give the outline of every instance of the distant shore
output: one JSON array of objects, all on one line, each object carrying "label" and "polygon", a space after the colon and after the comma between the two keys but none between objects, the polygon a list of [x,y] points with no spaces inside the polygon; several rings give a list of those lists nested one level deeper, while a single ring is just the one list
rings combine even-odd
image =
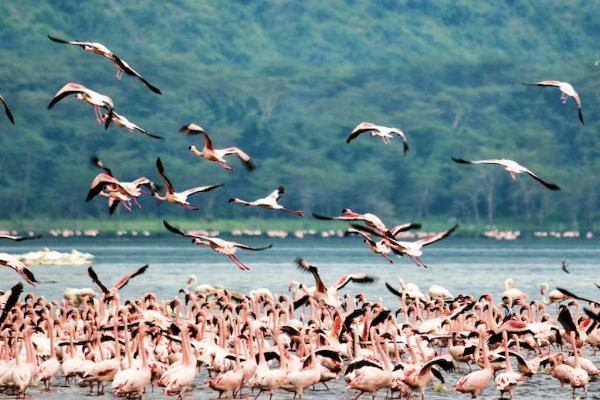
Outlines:
[{"label": "distant shore", "polygon": [[[17,219],[0,221],[0,230],[24,235],[31,234],[60,237],[85,236],[118,236],[135,237],[168,235],[163,226],[162,218],[128,219],[123,218],[105,219]],[[186,229],[202,230],[211,235],[256,236],[269,236],[274,238],[295,237],[342,237],[348,224],[340,222],[319,221],[311,218],[295,219],[226,219],[212,220],[171,218],[166,216],[168,222]],[[545,227],[533,226],[516,227],[514,223],[502,223],[491,225],[463,222],[458,221],[461,225],[455,236],[466,238],[486,238],[502,240],[510,240],[534,238],[577,239],[592,239],[596,237],[596,230],[589,228],[578,228],[558,223],[552,223]],[[406,233],[398,238],[408,240],[425,236],[433,232],[441,231],[457,221],[420,220],[423,229]]]}]

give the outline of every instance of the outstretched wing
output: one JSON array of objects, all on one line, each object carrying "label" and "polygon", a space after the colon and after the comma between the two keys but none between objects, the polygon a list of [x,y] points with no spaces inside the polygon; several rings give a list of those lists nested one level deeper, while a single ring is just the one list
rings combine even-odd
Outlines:
[{"label": "outstretched wing", "polygon": [[50,109],[58,102],[70,95],[81,93],[83,93],[88,90],[82,85],[75,83],[70,82],[66,84],[60,89],[56,93],[51,100],[47,108]]},{"label": "outstretched wing", "polygon": [[2,104],[7,117],[9,120],[13,125],[15,124],[13,115],[12,114],[3,96],[0,95],[0,101]]},{"label": "outstretched wing", "polygon": [[279,186],[276,190],[272,192],[267,196],[265,197],[268,199],[272,199],[276,201],[285,193],[285,190],[283,186]]},{"label": "outstretched wing", "polygon": [[237,147],[229,147],[222,150],[224,151],[226,155],[233,154],[237,155],[244,165],[244,166],[248,171],[252,171],[256,169],[255,165],[252,161],[249,155],[239,148]]},{"label": "outstretched wing", "polygon": [[23,291],[23,284],[20,282],[13,286],[10,291],[10,294],[3,307],[2,312],[0,316],[0,328],[1,328],[9,313],[16,304],[19,298]]},{"label": "outstretched wing", "polygon": [[269,249],[273,247],[273,245],[271,244],[267,246],[261,247],[252,247],[241,243],[235,242],[230,242],[235,246],[233,247],[239,248],[244,250],[253,251],[263,251]]},{"label": "outstretched wing", "polygon": [[99,279],[96,273],[91,266],[88,269],[88,274],[89,276],[92,280],[100,289],[104,294],[108,294],[110,292],[109,291],[106,287]]},{"label": "outstretched wing", "polygon": [[181,236],[188,237],[196,238],[205,240],[209,240],[211,238],[206,237],[206,236],[194,234],[189,232],[185,232],[179,228],[176,227],[170,224],[165,220],[163,220],[163,224],[167,230],[171,231],[171,232]]},{"label": "outstretched wing", "polygon": [[459,226],[459,224],[455,224],[454,226],[447,230],[426,238],[420,239],[416,241],[416,242],[421,244],[423,247],[441,240],[451,235]]},{"label": "outstretched wing", "polygon": [[346,143],[349,143],[363,133],[377,129],[375,128],[377,127],[373,124],[368,122],[361,122],[354,128],[346,140]]},{"label": "outstretched wing", "polygon": [[112,177],[113,175],[110,169],[106,167],[102,161],[100,160],[98,156],[94,154],[94,155],[91,156],[90,161],[91,164],[101,169],[108,175]]},{"label": "outstretched wing", "polygon": [[419,223],[408,223],[404,224],[398,225],[390,229],[388,233],[393,237],[397,236],[400,232],[403,232],[421,228],[421,224]]},{"label": "outstretched wing", "polygon": [[297,258],[295,261],[298,267],[302,271],[311,273],[316,281],[316,291],[323,293],[327,291],[327,289],[320,277],[318,272],[318,268],[314,265],[309,263],[301,258]]},{"label": "outstretched wing", "polygon": [[126,286],[130,279],[142,274],[145,272],[149,265],[147,264],[133,271],[126,275],[117,282],[114,287],[115,288],[120,290],[122,287]]},{"label": "outstretched wing", "polygon": [[522,82],[523,85],[530,86],[550,87],[558,87],[560,86],[562,82],[553,80],[543,80],[545,81],[540,81],[533,83],[528,83]]},{"label": "outstretched wing", "polygon": [[362,273],[353,274],[345,275],[339,278],[332,286],[337,290],[339,290],[346,286],[348,283],[353,282],[361,284],[367,283],[371,283],[375,282],[376,278],[372,276]]},{"label": "outstretched wing", "polygon": [[557,191],[561,190],[559,186],[557,185],[543,180],[538,176],[528,169],[526,169],[525,172],[526,173],[531,177],[540,183],[547,188],[551,190]]},{"label": "outstretched wing", "polygon": [[157,171],[159,175],[161,180],[165,186],[169,194],[173,194],[174,190],[173,186],[169,180],[164,173],[164,168],[161,160],[159,156],[156,161],[156,163]]},{"label": "outstretched wing", "polygon": [[401,130],[397,128],[394,128],[392,132],[393,132],[399,136],[403,144],[403,154],[405,154],[407,153],[409,149],[409,145],[408,140],[404,132]]},{"label": "outstretched wing", "polygon": [[186,190],[181,193],[185,195],[185,196],[189,196],[202,192],[208,192],[220,187],[224,186],[224,184],[217,184],[219,185],[214,185],[197,187],[191,188]]},{"label": "outstretched wing", "polygon": [[116,55],[113,54],[113,58],[112,58],[114,62],[122,71],[131,76],[135,76],[137,78],[147,87],[153,92],[158,94],[162,94],[160,90],[156,87],[151,84],[145,79],[134,69],[127,63]]}]

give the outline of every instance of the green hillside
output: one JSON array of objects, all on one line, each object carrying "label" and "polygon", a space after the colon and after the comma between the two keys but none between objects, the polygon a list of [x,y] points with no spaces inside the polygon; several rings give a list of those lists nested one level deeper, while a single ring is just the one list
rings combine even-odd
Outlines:
[{"label": "green hillside", "polygon": [[[158,180],[153,162],[159,155],[176,188],[223,183],[225,188],[192,199],[203,208],[197,214],[148,199],[131,215],[121,211],[119,218],[132,219],[159,217],[217,219],[278,218],[279,214],[227,204],[228,197],[257,198],[284,184],[287,192],[283,203],[306,212],[335,213],[346,207],[398,220],[454,220],[474,224],[513,221],[514,228],[557,225],[590,229],[599,213],[600,172],[600,67],[594,64],[600,57],[600,2],[581,1],[343,1],[226,1],[120,2],[109,0],[76,2],[26,1],[0,3],[0,90],[16,117],[15,127],[0,115],[0,220],[109,218],[104,200],[83,202],[95,171],[87,161],[92,154],[98,154],[120,179],[129,180],[142,175]],[[106,131],[95,123],[91,107],[70,98],[47,110],[50,97],[70,80],[113,97],[117,112],[167,140],[157,141],[113,127]],[[186,146],[199,140],[178,133],[179,126],[193,121],[205,127],[218,147],[238,146],[251,154],[259,168],[253,173],[246,172],[237,161],[235,174],[191,155]],[[50,42],[46,35],[102,42],[163,91],[159,97],[132,77],[115,80],[112,62],[74,47]],[[561,185],[562,192],[551,192],[524,175],[514,183],[502,169],[489,166],[461,166],[450,161],[451,155],[468,159],[511,158],[529,167],[545,179]],[[403,128],[412,148],[404,158],[399,140],[386,146],[378,139],[364,136],[347,146],[344,138],[360,120]],[[563,106],[557,89],[527,88],[520,83],[545,79],[571,81],[583,99],[586,126],[580,125],[573,101]]]}]

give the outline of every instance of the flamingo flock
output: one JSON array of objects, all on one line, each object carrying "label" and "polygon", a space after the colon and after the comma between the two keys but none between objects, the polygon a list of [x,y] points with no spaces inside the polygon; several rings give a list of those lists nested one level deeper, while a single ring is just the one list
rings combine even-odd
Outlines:
[{"label": "flamingo flock", "polygon": [[180,398],[191,392],[217,393],[219,398],[270,397],[277,393],[289,393],[290,398],[317,398],[319,391],[347,390],[345,397],[425,398],[430,391],[452,391],[476,397],[497,391],[501,398],[515,398],[543,376],[559,381],[550,390],[586,396],[599,370],[589,358],[600,346],[600,303],[557,288],[566,297],[560,306],[547,305],[546,299],[496,302],[489,292],[477,297],[463,293],[455,296],[436,284],[424,295],[415,284],[401,282],[397,300],[386,306],[381,299],[369,300],[362,292],[355,296],[340,291],[349,283],[375,284],[377,278],[359,272],[342,276],[329,289],[322,281],[316,266],[302,259],[295,260],[298,268],[313,275],[317,286],[289,285],[290,292],[277,295],[264,288],[244,295],[220,287],[209,290],[201,285],[194,288],[197,278],[191,276],[189,284],[172,298],[158,299],[151,291],[138,298],[122,301],[120,289],[150,267],[145,266],[128,273],[109,290],[91,267],[88,272],[103,296],[90,289],[81,292],[78,301],[66,295],[62,302],[28,294],[23,297],[23,285],[19,283],[0,296],[0,392],[22,398],[32,395],[41,397],[61,386],[70,386],[84,394],[142,398],[149,392],[160,391],[165,395]]},{"label": "flamingo flock", "polygon": [[[528,302],[527,295],[508,278],[499,302],[489,292],[477,296],[451,293],[441,285],[433,285],[425,294],[414,284],[400,280],[400,288],[385,284],[396,300],[386,306],[381,298],[369,300],[364,293],[341,293],[356,284],[376,284],[378,277],[360,272],[347,273],[327,287],[316,265],[300,257],[293,262],[300,271],[312,275],[314,286],[292,281],[288,293],[274,295],[267,289],[255,289],[247,295],[218,286],[199,285],[196,277],[171,298],[159,299],[152,291],[139,298],[122,300],[120,290],[136,277],[151,271],[148,265],[133,270],[108,288],[91,266],[87,275],[100,290],[67,288],[62,302],[26,294],[22,282],[0,294],[0,391],[19,398],[54,390],[60,385],[84,387],[89,394],[141,398],[150,391],[161,390],[164,395],[182,398],[194,390],[232,398],[252,395],[255,399],[285,392],[294,398],[317,397],[316,391],[344,382],[348,395],[357,399],[363,395],[424,399],[430,390],[452,390],[476,398],[484,391],[497,390],[501,398],[514,396],[544,374],[555,379],[563,386],[587,397],[591,380],[600,373],[588,355],[600,348],[600,302],[583,298],[563,288],[550,289],[547,283],[540,284],[541,299]],[[399,240],[400,233],[421,227],[419,223],[386,224],[376,214],[344,208],[338,216],[312,214],[315,219],[348,222],[346,236],[358,235],[369,250],[391,264],[405,256],[418,267],[429,268],[422,258],[426,247],[448,238],[460,227],[455,222],[440,232],[412,241]],[[156,173],[164,188],[145,175],[130,181],[119,180],[98,156],[92,156],[91,165],[101,170],[92,179],[86,199],[106,198],[110,215],[120,206],[131,212],[143,195],[196,212],[188,197],[224,186],[217,184],[175,191],[160,157],[156,157]],[[72,81],[56,91],[47,108],[71,96],[92,106],[97,123],[108,129],[112,124],[154,139],[162,139],[116,112],[114,99]],[[206,130],[194,122],[179,129],[191,138],[202,136],[203,148],[188,144],[189,152],[230,172],[236,171],[227,158],[234,155],[249,172],[256,169],[255,161],[239,147],[215,148]],[[256,247],[178,227],[164,220],[165,230],[227,257],[240,271],[250,269],[237,255],[238,250],[263,251],[273,246]],[[78,47],[111,60],[120,79],[125,74],[136,78],[156,95],[162,92],[102,43],[48,37],[53,42]],[[348,144],[363,134],[381,138],[385,145],[398,135],[406,155],[410,146],[403,130],[361,121],[345,140]],[[285,207],[279,203],[286,190],[273,183],[274,192],[253,201],[230,196],[229,203],[278,211],[304,218],[304,211]],[[457,164],[500,164],[515,181],[517,174],[525,173],[549,190],[560,191],[559,185],[546,181],[515,161],[503,158],[472,161],[452,157]],[[541,81],[529,85],[559,88],[563,103],[573,97],[580,121],[584,124],[581,98],[570,83],[556,81]],[[29,286],[40,284],[27,266],[10,254],[0,253],[0,266],[13,269]],[[14,124],[14,117],[4,98],[0,97],[7,119]],[[3,235],[0,239],[19,241],[29,238]]]}]

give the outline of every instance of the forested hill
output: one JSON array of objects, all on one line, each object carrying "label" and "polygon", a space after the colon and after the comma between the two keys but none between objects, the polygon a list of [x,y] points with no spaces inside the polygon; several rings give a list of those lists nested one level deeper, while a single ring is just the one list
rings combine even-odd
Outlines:
[{"label": "forested hill", "polygon": [[[32,0],[0,3],[0,91],[15,114],[15,127],[0,115],[0,219],[49,217],[56,218],[108,217],[105,201],[83,202],[95,171],[87,160],[96,152],[120,179],[129,180],[141,175],[157,180],[155,161],[159,155],[176,189],[225,182],[225,188],[192,199],[203,208],[196,214],[148,200],[128,218],[164,216],[212,218],[279,217],[277,213],[229,205],[228,197],[258,198],[282,184],[286,187],[285,205],[326,214],[346,207],[399,220],[433,219],[483,223],[514,221],[515,228],[563,222],[574,227],[590,227],[599,212],[600,172],[600,46],[600,1],[420,1],[207,1],[139,2],[107,1],[59,2]],[[95,122],[90,106],[70,98],[47,110],[51,95],[71,80],[114,98],[117,112],[167,140],[156,141],[113,126],[106,132]],[[234,174],[189,154],[188,145],[199,140],[178,133],[179,126],[193,121],[206,128],[218,148],[237,145],[251,154],[259,168],[252,174],[240,167]],[[138,81],[125,75],[120,82],[110,61],[74,47],[50,42],[48,34],[62,38],[97,41],[106,45],[162,90],[162,97],[151,92]],[[562,192],[551,192],[522,174],[515,183],[499,166],[461,166],[450,161],[451,156],[469,159],[511,158],[529,167],[545,179],[561,185]],[[347,146],[345,136],[360,120],[401,128],[406,132],[412,149],[404,157],[399,140],[386,146],[377,138],[364,136]],[[573,101],[563,106],[558,90],[526,87],[520,83],[545,79],[570,81],[582,96],[586,125],[580,125]]]}]

